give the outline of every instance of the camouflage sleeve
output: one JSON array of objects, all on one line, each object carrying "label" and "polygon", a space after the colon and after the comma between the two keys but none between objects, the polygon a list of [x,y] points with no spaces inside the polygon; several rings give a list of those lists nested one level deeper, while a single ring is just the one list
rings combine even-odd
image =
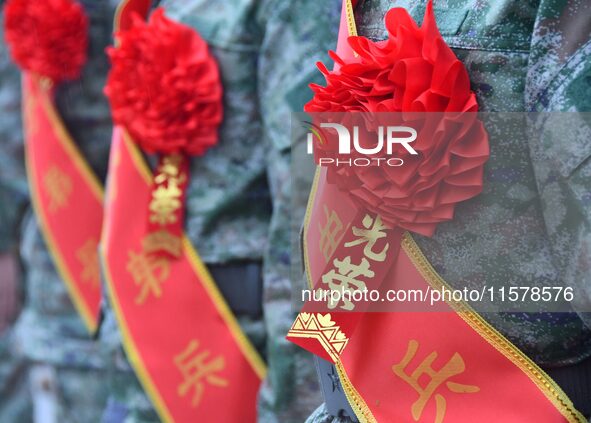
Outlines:
[{"label": "camouflage sleeve", "polygon": [[591,326],[591,308],[591,197],[589,190],[591,183],[591,121],[586,113],[591,111],[591,4],[587,2],[572,2],[565,0],[541,0],[532,38],[528,72],[525,91],[527,110],[542,113],[534,116],[530,141],[530,153],[536,176],[546,226],[553,245],[553,257],[563,276],[563,283],[574,288],[575,296],[573,304],[587,325]]},{"label": "camouflage sleeve", "polygon": [[[294,2],[269,0],[262,2],[258,15],[259,22],[264,31],[259,62],[259,94],[265,141],[268,149],[268,174],[273,203],[273,214],[270,226],[269,245],[265,258],[264,297],[269,371],[259,397],[259,421],[270,422],[302,422],[322,401],[311,355],[286,341],[285,337],[295,317],[295,309],[292,304],[292,293],[301,288],[300,279],[291,277],[292,259],[297,259],[297,253],[292,255],[294,239],[297,245],[297,233],[303,219],[306,199],[313,172],[295,174],[292,170],[293,156],[290,143],[290,113],[301,111],[305,102],[312,97],[307,85],[312,82],[319,82],[319,74],[315,66],[316,61],[325,59],[327,50],[335,48],[340,6],[340,0],[320,1],[309,0]],[[302,181],[294,176],[303,176]]]},{"label": "camouflage sleeve", "polygon": [[27,200],[27,189],[23,153],[23,139],[20,110],[20,74],[17,68],[11,63],[5,42],[1,33],[0,38],[0,252],[10,249],[15,245],[22,211]]}]

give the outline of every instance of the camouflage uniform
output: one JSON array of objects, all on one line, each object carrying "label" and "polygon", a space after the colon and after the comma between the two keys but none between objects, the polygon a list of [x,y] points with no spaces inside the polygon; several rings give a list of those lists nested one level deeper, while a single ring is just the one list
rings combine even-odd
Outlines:
[{"label": "camouflage uniform", "polygon": [[[458,286],[480,286],[492,280],[501,281],[508,286],[573,286],[588,294],[575,299],[574,306],[581,311],[590,311],[589,224],[589,193],[591,144],[588,137],[575,144],[573,139],[555,137],[542,143],[539,137],[528,136],[527,125],[488,126],[491,145],[491,156],[485,170],[483,194],[458,206],[453,221],[439,226],[433,238],[414,236],[425,255],[446,281]],[[591,111],[591,44],[589,3],[564,0],[503,0],[491,2],[479,0],[434,0],[434,7],[437,23],[444,38],[467,68],[482,111],[494,112]],[[589,319],[586,313],[486,313],[485,318],[539,365],[548,368],[578,363],[591,356],[591,330],[582,322]],[[422,22],[426,1],[360,0],[355,12],[359,34],[378,41],[387,37],[383,21],[384,14],[393,6],[405,7],[417,22]],[[309,422],[339,422],[347,420],[330,417],[322,406],[309,418]]]},{"label": "camouflage uniform", "polygon": [[[58,275],[47,250],[34,214],[29,206],[19,232],[21,260],[23,264],[26,293],[26,303],[14,329],[14,348],[32,364],[29,374],[29,389],[32,394],[36,417],[48,422],[90,422],[99,420],[107,396],[106,385],[102,382],[106,359],[97,342],[92,340],[70,301],[65,285]],[[71,134],[94,170],[101,178],[105,176],[111,129],[109,109],[102,92],[108,65],[103,49],[111,42],[111,30],[114,8],[106,1],[81,1],[90,20],[89,35],[89,57],[80,80],[62,84],[57,88],[56,99],[58,110]],[[11,108],[9,116],[2,114],[2,125],[9,124],[15,147],[8,161],[19,165],[18,171],[8,175],[2,174],[2,184],[26,184],[22,162],[22,134],[20,128],[13,121],[20,119],[20,90],[17,73],[12,77],[10,95]]]},{"label": "camouflage uniform", "polygon": [[[311,357],[284,339],[295,315],[291,306],[290,259],[290,111],[299,111],[311,96],[306,85],[318,78],[314,63],[335,43],[340,7],[339,0],[289,2],[283,1],[223,0],[166,0],[161,3],[170,18],[195,28],[208,43],[219,64],[224,90],[224,121],[221,127],[219,145],[201,158],[193,158],[187,198],[186,231],[207,266],[222,265],[245,260],[264,262],[263,317],[258,319],[239,318],[242,328],[267,361],[270,371],[260,394],[259,420],[263,422],[301,422],[321,402]],[[158,421],[133,376],[116,375],[113,390],[104,422],[147,422]],[[108,343],[121,352],[116,338]],[[112,313],[107,313],[107,324],[113,324]]]},{"label": "camouflage uniform", "polygon": [[262,2],[258,12],[260,24],[263,29],[258,78],[260,105],[267,155],[268,175],[274,207],[269,234],[269,243],[265,258],[265,293],[264,302],[267,337],[267,357],[269,372],[259,395],[259,422],[302,422],[321,399],[310,354],[286,340],[285,336],[295,317],[291,294],[301,289],[301,279],[292,276],[292,269],[298,269],[299,254],[291,254],[295,249],[291,246],[297,236],[305,211],[305,201],[297,201],[304,181],[312,177],[313,169],[297,166],[304,144],[290,146],[290,112],[302,112],[304,104],[312,97],[307,84],[322,81],[315,65],[336,42],[340,15],[340,1],[270,1]]}]

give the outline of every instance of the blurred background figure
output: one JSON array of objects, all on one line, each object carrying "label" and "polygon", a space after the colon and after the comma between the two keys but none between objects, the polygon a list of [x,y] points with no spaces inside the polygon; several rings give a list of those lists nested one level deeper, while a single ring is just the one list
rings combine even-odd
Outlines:
[{"label": "blurred background figure", "polygon": [[0,421],[19,423],[30,422],[32,418],[31,409],[31,400],[27,386],[27,363],[21,356],[12,352],[12,326],[20,310],[21,302],[20,280],[18,272],[16,256],[13,252],[5,252],[0,255]]},{"label": "blurred background figure", "polygon": [[[2,63],[1,90],[2,114],[0,118],[1,148],[0,187],[16,187],[20,196],[0,191],[0,234],[11,233],[20,248],[25,294],[23,309],[10,335],[10,343],[18,360],[26,360],[28,364],[27,375],[28,389],[17,396],[13,394],[14,406],[31,395],[33,407],[28,407],[28,412],[34,412],[34,423],[91,422],[99,421],[107,396],[105,377],[106,358],[99,345],[88,332],[73,306],[63,281],[58,275],[40,231],[39,224],[29,202],[23,213],[16,213],[14,209],[26,188],[22,149],[23,137],[20,122],[20,86],[18,69],[7,64],[6,44],[2,43]],[[80,1],[89,20],[89,33],[88,60],[80,79],[59,85],[56,92],[57,109],[66,127],[99,178],[105,177],[111,129],[109,109],[102,91],[108,67],[104,49],[110,42],[114,7],[107,1]],[[0,422],[20,422],[15,419],[5,418],[0,413]],[[10,361],[0,362],[3,374],[0,383],[4,382],[4,368]],[[11,400],[1,393],[0,404]],[[3,272],[1,283],[8,283]]]},{"label": "blurred background figure", "polygon": [[23,296],[22,281],[18,257],[19,229],[27,201],[27,186],[24,173],[22,135],[20,112],[20,88],[19,71],[11,61],[3,38],[0,33],[0,421],[5,422],[26,423],[32,420],[31,401],[27,385],[27,361],[13,350],[13,325],[21,309]]},{"label": "blurred background figure", "polygon": [[[169,18],[194,28],[208,44],[219,65],[223,87],[224,120],[220,128],[218,145],[202,157],[192,159],[189,185],[187,189],[185,229],[189,238],[210,271],[245,333],[267,363],[268,372],[259,394],[258,422],[301,423],[322,400],[311,355],[285,340],[285,336],[295,317],[291,296],[301,283],[291,279],[292,224],[300,225],[306,201],[293,208],[290,130],[291,112],[299,112],[312,95],[307,84],[321,81],[316,64],[336,42],[341,1],[225,0],[166,0],[159,2]],[[101,339],[121,356],[117,361],[120,371],[113,373],[112,393],[103,419],[104,423],[144,423],[161,421],[126,361],[119,337],[112,336],[117,322],[111,309],[106,312]],[[218,407],[232,407],[229,402]]]}]

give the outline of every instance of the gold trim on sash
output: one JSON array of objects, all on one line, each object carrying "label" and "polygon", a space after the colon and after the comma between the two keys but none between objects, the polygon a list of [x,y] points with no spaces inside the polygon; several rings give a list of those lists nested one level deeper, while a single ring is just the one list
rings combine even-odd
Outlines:
[{"label": "gold trim on sash", "polygon": [[349,36],[356,36],[358,35],[354,18],[354,12],[352,2],[351,0],[346,0],[346,6],[347,24]]},{"label": "gold trim on sash", "polygon": [[[587,422],[580,412],[575,409],[573,403],[564,392],[543,370],[492,326],[465,302],[450,302],[446,301],[462,319],[528,376],[569,422]],[[418,271],[434,290],[440,290],[444,287],[451,290],[450,285],[436,272],[410,234],[405,232],[402,242],[402,247]]]},{"label": "gold trim on sash", "polygon": [[119,325],[123,346],[127,356],[139,380],[141,385],[146,392],[158,414],[166,423],[170,422],[174,422],[173,418],[152,381],[137,349],[127,325],[124,314],[120,307],[120,302],[117,298],[112,277],[107,262],[106,255],[103,248],[102,242],[99,249],[102,268],[110,298],[116,299],[111,302],[114,311]]}]

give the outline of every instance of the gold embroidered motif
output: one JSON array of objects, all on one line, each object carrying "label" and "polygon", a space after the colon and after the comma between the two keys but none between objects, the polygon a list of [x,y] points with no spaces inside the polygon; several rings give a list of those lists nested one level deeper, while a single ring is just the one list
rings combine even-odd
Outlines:
[{"label": "gold embroidered motif", "polygon": [[325,204],[324,207],[324,211],[326,218],[326,223],[323,228],[319,223],[320,236],[319,247],[322,252],[326,262],[328,262],[336,250],[340,241],[344,235],[343,224],[337,213],[333,210],[329,210]]},{"label": "gold embroidered motif", "polygon": [[160,251],[164,251],[170,254],[174,257],[180,257],[182,250],[182,242],[181,238],[165,230],[159,230],[146,235],[143,241],[143,248],[146,253],[150,253]]},{"label": "gold embroidered motif", "polygon": [[56,165],[52,165],[46,172],[43,178],[43,185],[49,199],[48,209],[51,214],[63,208],[67,207],[73,188],[73,184],[69,176],[59,169]]},{"label": "gold embroidered motif", "polygon": [[98,244],[97,240],[93,238],[89,238],[76,252],[76,256],[82,266],[82,270],[80,276],[83,281],[90,282],[93,287],[99,287],[100,283],[100,270],[98,250]]},{"label": "gold embroidered motif", "polygon": [[175,223],[177,220],[176,212],[182,207],[182,191],[180,187],[186,180],[186,175],[179,170],[183,159],[181,155],[177,154],[172,154],[163,158],[162,164],[158,167],[156,176],[154,180],[158,186],[152,191],[152,199],[149,205],[149,209],[151,213],[149,218],[151,223],[156,223],[163,226],[169,224]]},{"label": "gold embroidered motif", "polygon": [[182,192],[173,180],[166,187],[162,186],[158,186],[152,193],[153,198],[150,203],[149,208],[151,213],[149,221],[163,225],[174,223],[178,220],[174,213],[181,207],[181,200]]},{"label": "gold embroidered motif", "polygon": [[[352,226],[351,230],[355,239],[344,243],[343,247],[358,250],[365,244],[362,251],[363,256],[357,264],[352,263],[352,256],[357,257],[361,256],[361,251],[354,251],[352,255],[347,256],[342,259],[334,258],[333,263],[333,268],[328,270],[322,277],[321,282],[328,286],[329,290],[340,292],[339,296],[332,295],[328,297],[327,307],[332,310],[338,306],[343,310],[352,311],[356,305],[351,299],[355,293],[367,290],[366,281],[359,278],[373,279],[376,273],[371,269],[371,262],[382,262],[386,259],[389,243],[384,240],[381,251],[374,251],[378,241],[387,237],[386,230],[391,229],[383,223],[379,214],[374,219],[370,214],[366,214],[361,221],[362,227]],[[327,217],[327,228],[329,227],[331,219],[325,206],[325,213]]]},{"label": "gold embroidered motif", "polygon": [[[460,354],[456,352],[452,357],[440,370],[436,371],[431,367],[437,356],[437,352],[433,352],[426,357],[416,368],[410,375],[406,373],[406,368],[413,359],[419,347],[418,341],[414,340],[410,340],[408,346],[407,351],[401,362],[392,366],[392,371],[418,393],[419,397],[415,403],[411,406],[411,413],[414,421],[418,421],[420,418],[428,401],[435,396],[436,412],[435,423],[442,423],[445,416],[447,404],[444,395],[435,392],[444,384],[451,392],[458,393],[475,393],[481,389],[476,386],[457,383],[447,380],[465,371],[465,364]],[[429,377],[425,387],[421,386],[419,381],[424,374]]]},{"label": "gold embroidered motif", "polygon": [[345,247],[353,247],[359,245],[366,244],[363,251],[366,257],[374,261],[383,262],[386,258],[386,254],[389,248],[389,244],[387,242],[380,252],[375,252],[374,248],[377,241],[387,236],[386,231],[388,228],[382,221],[378,214],[374,220],[369,214],[366,214],[362,222],[364,228],[360,228],[353,226],[352,231],[354,235],[359,238],[355,240],[345,243]]},{"label": "gold embroidered motif", "polygon": [[180,172],[180,166],[182,162],[183,158],[180,154],[171,154],[164,157],[162,162],[158,168],[157,174],[154,181],[158,184],[163,183],[171,179],[175,179],[182,183],[185,181],[186,176]]},{"label": "gold embroidered motif", "polygon": [[318,340],[330,357],[335,361],[346,346],[349,340],[336,324],[331,318],[331,314],[311,313],[302,312],[298,314],[296,319],[288,333],[288,337],[301,338],[312,338]]},{"label": "gold embroidered motif", "polygon": [[135,300],[136,304],[140,305],[144,304],[147,298],[150,294],[157,298],[162,297],[162,283],[169,277],[170,271],[170,264],[167,258],[150,255],[144,251],[139,252],[129,251],[128,256],[128,260],[126,268],[131,275],[136,285],[140,286],[140,292]]},{"label": "gold embroidered motif", "polygon": [[178,387],[177,391],[179,396],[184,397],[192,388],[193,392],[191,400],[192,407],[197,407],[201,402],[205,388],[206,382],[212,386],[221,387],[227,387],[229,383],[227,380],[219,376],[219,372],[223,371],[225,367],[225,360],[223,356],[219,355],[214,358],[209,358],[211,354],[209,350],[198,351],[199,347],[199,340],[192,340],[185,349],[181,353],[174,357],[174,363],[182,375],[183,381]]},{"label": "gold embroidered motif", "polygon": [[368,289],[364,281],[357,279],[361,276],[369,278],[373,278],[375,274],[370,268],[370,263],[366,258],[362,258],[360,264],[353,264],[349,255],[342,260],[334,259],[333,263],[336,269],[330,269],[327,273],[322,276],[322,283],[327,285],[331,291],[339,291],[341,295],[337,298],[334,296],[328,296],[328,308],[333,309],[342,302],[341,308],[348,311],[353,310],[355,306],[351,300],[352,293],[362,291]]}]

